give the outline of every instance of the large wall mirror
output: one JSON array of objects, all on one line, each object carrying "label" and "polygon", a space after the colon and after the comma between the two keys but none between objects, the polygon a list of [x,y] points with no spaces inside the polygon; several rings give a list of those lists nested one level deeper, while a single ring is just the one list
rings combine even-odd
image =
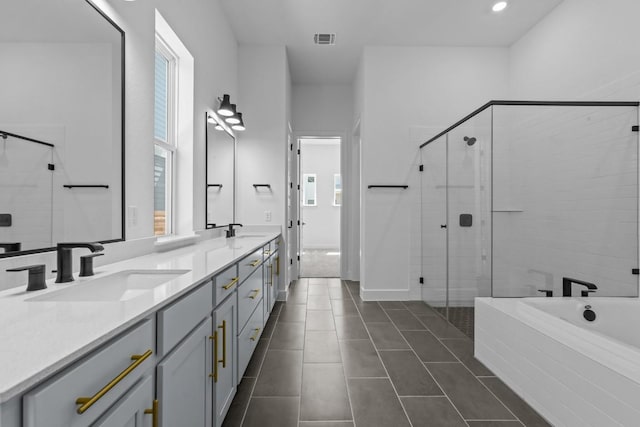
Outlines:
[{"label": "large wall mirror", "polygon": [[235,179],[236,145],[234,136],[216,122],[221,119],[207,112],[206,117],[206,221],[206,228],[217,227],[235,222]]},{"label": "large wall mirror", "polygon": [[22,0],[3,3],[0,7],[2,21],[0,31],[0,257],[50,250],[58,241],[108,241],[124,240],[123,215],[124,182],[123,165],[124,32],[89,1],[49,0]]}]

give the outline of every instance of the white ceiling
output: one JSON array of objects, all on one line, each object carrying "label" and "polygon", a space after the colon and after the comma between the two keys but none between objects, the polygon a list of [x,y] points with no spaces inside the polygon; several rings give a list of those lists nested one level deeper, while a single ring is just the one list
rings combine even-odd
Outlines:
[{"label": "white ceiling", "polygon": [[[301,84],[348,84],[353,81],[363,47],[369,45],[400,46],[508,46],[515,42],[563,0],[509,0],[509,7],[503,12],[498,14],[491,12],[491,7],[496,0],[221,0],[239,44],[286,45],[293,82]],[[336,33],[336,44],[332,46],[319,46],[314,44],[313,35],[319,33]]]}]

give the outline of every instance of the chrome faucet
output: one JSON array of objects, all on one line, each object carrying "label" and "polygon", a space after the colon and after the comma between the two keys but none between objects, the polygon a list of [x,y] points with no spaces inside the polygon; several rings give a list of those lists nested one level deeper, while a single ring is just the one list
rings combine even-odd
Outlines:
[{"label": "chrome faucet", "polygon": [[88,248],[92,253],[104,251],[104,247],[98,243],[57,243],[57,272],[56,283],[62,283],[74,281],[73,274],[72,248]]},{"label": "chrome faucet", "polygon": [[588,289],[581,291],[581,296],[586,297],[592,292],[594,292],[598,289],[596,285],[592,283],[570,278],[563,277],[563,297],[572,297],[572,284],[575,284],[584,286]]}]

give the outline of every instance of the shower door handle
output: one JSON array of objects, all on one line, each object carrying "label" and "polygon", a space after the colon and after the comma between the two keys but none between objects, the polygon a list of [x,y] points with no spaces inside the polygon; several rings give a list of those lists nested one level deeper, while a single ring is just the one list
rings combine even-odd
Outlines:
[{"label": "shower door handle", "polygon": [[440,225],[440,228],[445,229],[447,228],[447,226],[445,223],[444,225]]}]

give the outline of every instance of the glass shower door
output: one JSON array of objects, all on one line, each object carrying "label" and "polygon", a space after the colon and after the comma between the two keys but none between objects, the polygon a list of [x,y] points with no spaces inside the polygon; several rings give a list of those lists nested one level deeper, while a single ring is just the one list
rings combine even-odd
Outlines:
[{"label": "glass shower door", "polygon": [[422,300],[431,306],[446,309],[448,301],[447,286],[447,266],[446,200],[447,196],[446,187],[447,174],[446,169],[446,135],[430,143],[421,150],[423,170],[421,177],[421,208],[422,216],[421,220],[422,232],[422,275],[424,283],[422,287]]},{"label": "glass shower door", "polygon": [[448,320],[468,336],[473,336],[474,298],[491,295],[491,190],[490,186],[491,156],[491,110],[489,109],[449,132],[447,144],[447,216],[448,260],[447,267],[449,308],[446,313]]}]

